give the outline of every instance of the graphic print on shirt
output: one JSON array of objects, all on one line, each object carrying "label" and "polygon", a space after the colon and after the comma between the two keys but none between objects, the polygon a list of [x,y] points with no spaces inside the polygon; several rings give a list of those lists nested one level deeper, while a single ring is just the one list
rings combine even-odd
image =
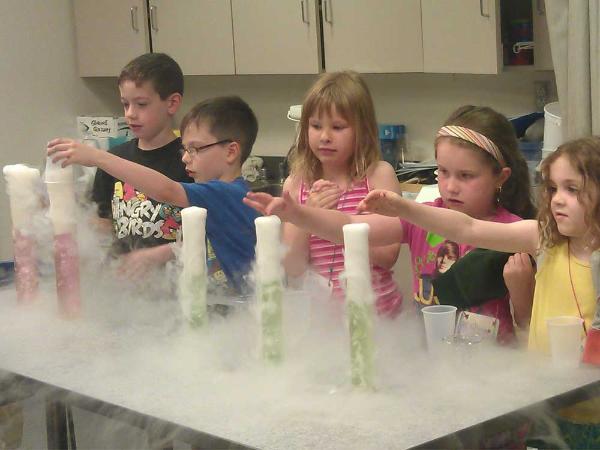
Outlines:
[{"label": "graphic print on shirt", "polygon": [[112,204],[113,221],[117,238],[122,239],[129,237],[152,238],[175,241],[177,232],[181,226],[181,209],[168,204],[152,201],[144,193],[137,191],[132,185],[118,181],[114,184],[114,192]]},{"label": "graphic print on shirt", "polygon": [[227,277],[221,266],[220,262],[217,258],[213,247],[211,244],[209,239],[207,237],[206,242],[207,265],[208,287],[208,293],[214,295],[232,295],[235,293],[229,285]]},{"label": "graphic print on shirt", "polygon": [[447,240],[436,235],[427,235],[427,241],[430,246],[425,257],[419,256],[415,257],[415,269],[417,273],[418,285],[418,291],[413,295],[419,307],[423,307],[428,305],[439,304],[432,282],[441,274],[445,273],[461,257],[459,245],[453,241]]}]

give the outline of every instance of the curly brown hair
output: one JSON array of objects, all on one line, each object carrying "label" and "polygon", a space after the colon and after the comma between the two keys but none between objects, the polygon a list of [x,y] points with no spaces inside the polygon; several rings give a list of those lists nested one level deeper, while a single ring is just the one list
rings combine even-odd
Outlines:
[{"label": "curly brown hair", "polygon": [[600,243],[600,137],[587,137],[566,142],[544,159],[541,166],[542,181],[538,195],[539,199],[538,225],[542,248],[551,248],[568,240],[567,236],[562,235],[559,231],[551,210],[552,193],[555,187],[550,177],[550,171],[552,164],[560,158],[565,157],[571,165],[582,177],[583,184],[578,194],[578,200],[583,205],[585,212],[584,217],[588,230],[590,242]]},{"label": "curly brown hair", "polygon": [[309,90],[306,95],[303,103],[297,143],[290,153],[291,173],[297,175],[309,184],[322,177],[322,169],[321,164],[310,148],[308,140],[309,118],[314,115],[329,114],[333,109],[347,121],[353,129],[355,134],[355,147],[351,161],[350,172],[352,180],[358,180],[364,178],[370,165],[380,160],[380,152],[375,111],[371,95],[366,83],[358,73],[351,71],[342,71],[322,74]]},{"label": "curly brown hair", "polygon": [[[502,153],[507,167],[511,168],[511,174],[502,187],[498,195],[498,203],[509,211],[524,219],[533,219],[537,213],[532,199],[531,186],[527,164],[518,147],[518,143],[514,128],[505,116],[488,107],[466,105],[458,108],[449,116],[443,126],[454,125],[465,127],[480,133],[495,143]],[[436,139],[435,144],[436,148],[439,141],[443,139],[450,140],[453,144],[474,150],[481,154],[497,175],[501,170],[500,164],[494,157],[473,143],[454,137],[441,136]]]}]

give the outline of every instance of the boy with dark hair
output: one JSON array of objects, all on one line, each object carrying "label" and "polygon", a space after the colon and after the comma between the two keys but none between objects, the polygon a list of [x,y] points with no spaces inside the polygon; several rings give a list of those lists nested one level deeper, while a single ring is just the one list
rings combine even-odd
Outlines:
[{"label": "boy with dark hair", "polygon": [[69,139],[55,139],[48,144],[48,155],[52,155],[55,161],[63,160],[63,165],[76,164],[96,166],[146,192],[153,198],[181,207],[199,206],[207,209],[206,233],[208,242],[207,250],[211,291],[223,286],[230,293],[244,294],[247,290],[244,276],[249,270],[253,260],[256,240],[254,223],[257,213],[241,202],[248,191],[248,186],[241,176],[241,165],[250,153],[258,131],[257,119],[251,109],[241,98],[233,96],[209,99],[197,104],[182,120],[181,128],[183,147],[182,160],[189,175],[194,179],[195,183],[178,183],[151,169]]},{"label": "boy with dark hair", "polygon": [[[173,132],[173,118],[181,104],[183,92],[183,74],[178,64],[168,55],[160,53],[148,53],[135,58],[124,67],[117,80],[125,116],[135,139],[109,150],[111,154],[158,171],[174,181],[191,181],[180,158],[181,141]],[[103,229],[113,227],[115,238],[114,253],[121,256],[122,261],[118,272],[125,277],[139,278],[152,268],[163,264],[174,256],[168,244],[175,241],[177,231],[181,225],[180,209],[157,199],[144,190],[135,189],[124,177],[115,177],[100,169],[96,172],[91,199],[98,204],[98,212]]]}]

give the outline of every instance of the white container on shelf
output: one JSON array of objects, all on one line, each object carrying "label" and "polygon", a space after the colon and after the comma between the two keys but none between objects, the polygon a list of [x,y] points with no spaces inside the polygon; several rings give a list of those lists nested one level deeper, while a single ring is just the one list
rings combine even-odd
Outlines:
[{"label": "white container on shelf", "polygon": [[555,102],[544,105],[544,139],[542,153],[542,158],[546,157],[550,153],[563,143],[564,139],[562,127],[562,119],[559,102]]}]

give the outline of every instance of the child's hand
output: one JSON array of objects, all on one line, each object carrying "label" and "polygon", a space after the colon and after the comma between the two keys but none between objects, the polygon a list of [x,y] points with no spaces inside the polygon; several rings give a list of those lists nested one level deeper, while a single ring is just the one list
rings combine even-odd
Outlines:
[{"label": "child's hand", "polygon": [[528,327],[530,319],[535,285],[534,275],[535,271],[529,254],[525,253],[516,253],[510,256],[503,269],[503,274],[504,280],[509,292],[511,302],[513,306],[513,313],[515,321],[519,327]]},{"label": "child's hand", "polygon": [[154,269],[163,265],[174,256],[168,244],[155,247],[138,249],[124,255],[120,257],[118,272],[119,277],[131,280],[140,280]]},{"label": "child's hand", "polygon": [[307,206],[328,209],[335,209],[342,194],[342,191],[337,184],[327,180],[320,179],[320,180],[315,181],[311,187],[306,203]]},{"label": "child's hand", "polygon": [[514,289],[526,289],[531,292],[533,292],[534,277],[534,269],[529,254],[525,253],[516,253],[509,257],[503,269],[503,276],[507,287],[510,291]]},{"label": "child's hand", "polygon": [[282,197],[274,197],[268,193],[260,192],[248,192],[246,196],[243,200],[244,203],[264,215],[276,215],[283,221],[292,221],[297,206],[288,191],[284,191]]},{"label": "child's hand", "polygon": [[392,191],[380,190],[373,190],[360,202],[357,208],[359,212],[369,212],[394,217],[399,216],[402,208],[403,202],[408,201],[403,199],[400,195]]},{"label": "child's hand", "polygon": [[62,161],[62,168],[72,164],[77,164],[85,166],[96,166],[96,158],[100,150],[72,139],[64,138],[56,138],[47,143],[47,154],[52,157],[53,162]]}]

